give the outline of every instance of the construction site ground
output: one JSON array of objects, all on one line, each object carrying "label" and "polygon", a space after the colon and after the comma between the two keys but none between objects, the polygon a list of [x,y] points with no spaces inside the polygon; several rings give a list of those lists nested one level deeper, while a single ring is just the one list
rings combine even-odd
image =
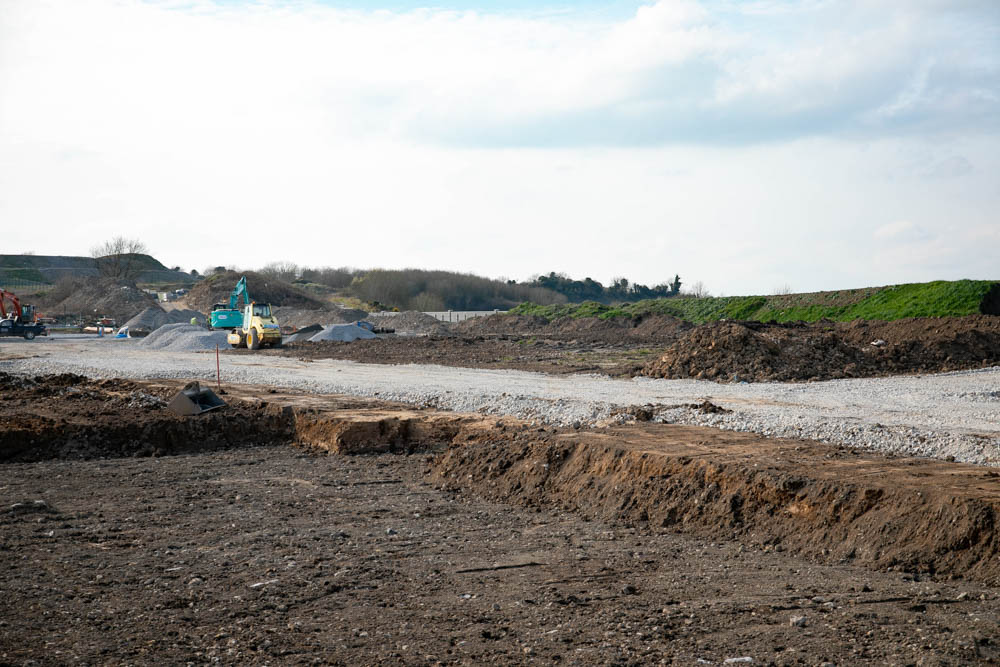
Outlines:
[{"label": "construction site ground", "polygon": [[334,359],[383,364],[434,364],[470,368],[519,370],[555,374],[600,373],[615,377],[629,377],[656,355],[655,350],[649,344],[621,342],[593,342],[522,336],[436,336],[382,336],[372,340],[362,340],[345,343],[331,341],[294,343],[277,350],[267,350],[264,354],[311,360]]},{"label": "construction site ground", "polygon": [[529,317],[493,316],[465,321],[450,328],[450,335],[392,336],[349,343],[294,343],[273,354],[313,360],[336,359],[385,364],[415,363],[477,368],[524,370],[560,374],[590,372],[620,377],[693,378],[720,381],[801,381],[941,372],[1000,365],[1000,317],[983,315],[958,318],[928,318],[881,322],[828,322],[808,323],[712,322],[697,326],[665,315],[635,320],[566,319],[549,322]]},{"label": "construction site ground", "polygon": [[636,422],[597,428],[555,428],[506,417],[449,412],[357,397],[257,385],[223,384],[220,394],[230,405],[195,417],[177,417],[164,406],[186,380],[94,380],[70,374],[40,377],[0,376],[1,472],[0,575],[0,662],[14,664],[213,662],[387,664],[738,664],[946,664],[994,663],[1000,659],[1000,556],[997,535],[1000,477],[995,468],[912,458],[889,458],[811,441],[778,439],[692,426]]}]

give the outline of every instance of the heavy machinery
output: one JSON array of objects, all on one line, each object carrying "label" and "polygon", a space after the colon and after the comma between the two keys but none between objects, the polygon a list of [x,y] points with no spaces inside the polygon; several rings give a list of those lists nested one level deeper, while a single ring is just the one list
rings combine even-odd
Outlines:
[{"label": "heavy machinery", "polygon": [[273,347],[281,347],[282,336],[278,322],[273,315],[269,304],[258,304],[252,301],[245,306],[240,327],[234,329],[227,337],[227,341],[234,348],[246,347],[251,350],[255,350],[265,345]]},{"label": "heavy machinery", "polygon": [[[44,336],[48,334],[46,327],[36,321],[36,313],[34,305],[22,305],[16,295],[11,292],[0,289],[0,336],[20,336],[29,341],[39,335]],[[13,307],[9,310],[4,305],[4,301],[9,301]]]},{"label": "heavy machinery", "polygon": [[209,324],[209,329],[224,329],[241,327],[243,323],[243,313],[238,309],[239,297],[243,297],[244,305],[250,305],[251,299],[246,284],[246,277],[244,276],[237,283],[230,296],[228,306],[224,303],[214,304],[210,313]]}]

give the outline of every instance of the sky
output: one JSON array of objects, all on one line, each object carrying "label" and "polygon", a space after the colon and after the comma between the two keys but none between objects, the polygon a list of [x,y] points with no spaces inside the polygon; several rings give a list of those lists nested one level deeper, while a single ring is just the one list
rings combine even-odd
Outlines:
[{"label": "sky", "polygon": [[617,276],[653,286],[678,275],[718,296],[813,291],[946,279],[1000,279],[1000,4],[994,0],[747,0],[577,1],[338,2],[202,0],[0,0],[0,253],[81,254],[119,234],[142,241],[165,265],[200,270],[218,265],[253,268],[277,261],[323,266],[445,269],[520,280],[552,271],[609,282]]}]

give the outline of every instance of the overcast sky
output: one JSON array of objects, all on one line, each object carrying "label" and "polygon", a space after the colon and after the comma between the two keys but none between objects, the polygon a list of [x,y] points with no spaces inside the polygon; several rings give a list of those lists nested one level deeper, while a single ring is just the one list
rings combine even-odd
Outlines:
[{"label": "overcast sky", "polygon": [[652,285],[680,276],[726,295],[834,289],[940,279],[1000,279],[1000,7],[998,0],[747,1],[577,2],[446,2],[442,4],[280,1],[0,0],[0,253],[84,254],[99,242],[120,234],[141,239],[163,263],[201,270],[219,264],[249,268],[280,260],[311,266],[443,268],[520,279],[551,271],[608,282],[616,275]]}]

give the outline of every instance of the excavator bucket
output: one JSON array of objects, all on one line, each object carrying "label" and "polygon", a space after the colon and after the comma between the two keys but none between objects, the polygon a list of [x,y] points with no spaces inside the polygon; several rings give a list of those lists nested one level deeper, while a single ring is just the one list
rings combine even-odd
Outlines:
[{"label": "excavator bucket", "polygon": [[167,407],[176,414],[183,416],[190,416],[199,414],[227,405],[211,389],[201,388],[199,383],[195,381],[187,384],[184,388],[173,397]]}]

